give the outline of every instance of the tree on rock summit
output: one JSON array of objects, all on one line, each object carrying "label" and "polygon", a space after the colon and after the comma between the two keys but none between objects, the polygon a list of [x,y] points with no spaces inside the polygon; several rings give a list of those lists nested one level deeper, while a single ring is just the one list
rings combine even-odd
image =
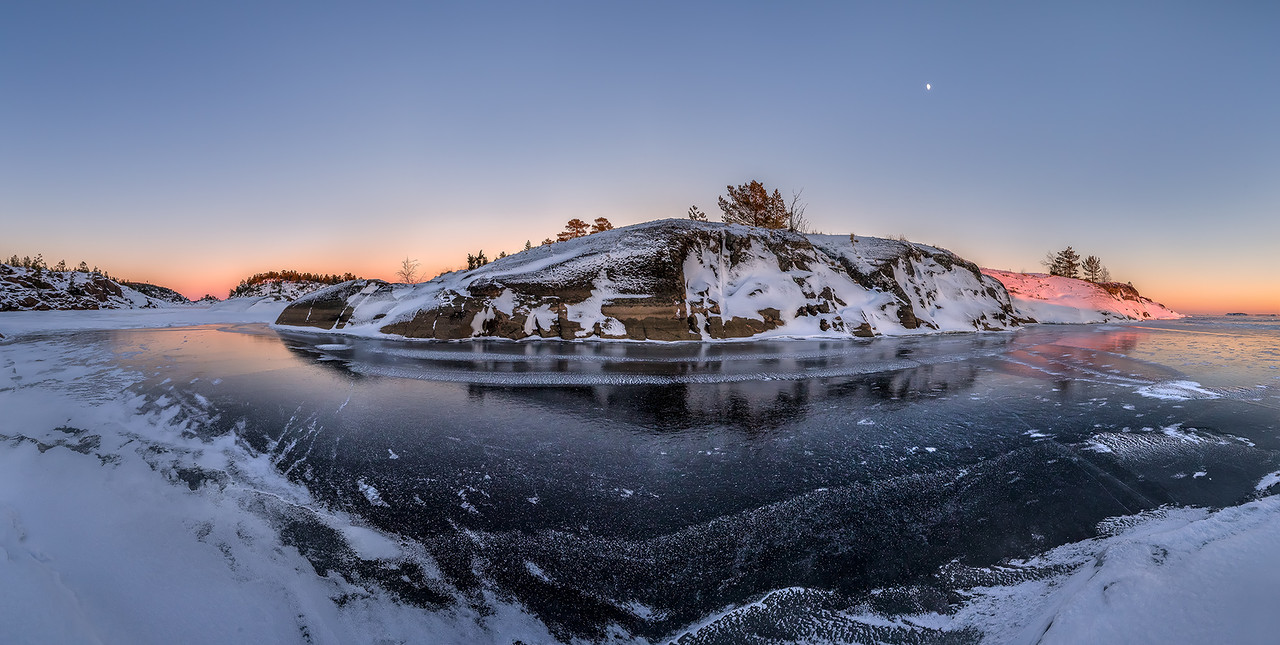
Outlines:
[{"label": "tree on rock summit", "polygon": [[779,191],[775,189],[771,195],[759,181],[753,181],[737,186],[727,186],[729,200],[722,196],[718,198],[718,204],[723,213],[723,222],[731,224],[736,224],[777,229],[786,228],[788,224],[788,208]]}]

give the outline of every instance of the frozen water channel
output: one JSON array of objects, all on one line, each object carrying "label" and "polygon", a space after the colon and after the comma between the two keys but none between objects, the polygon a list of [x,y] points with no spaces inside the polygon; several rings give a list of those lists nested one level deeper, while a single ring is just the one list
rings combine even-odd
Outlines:
[{"label": "frozen water channel", "polygon": [[[67,333],[25,337],[0,347],[0,451],[9,469],[54,462],[87,486],[136,461],[145,466],[130,485],[164,488],[175,509],[191,516],[190,500],[231,500],[209,520],[180,515],[166,544],[187,539],[247,579],[294,566],[277,558],[256,563],[266,545],[309,565],[300,574],[324,581],[313,602],[333,602],[332,613],[299,600],[284,611],[286,640],[341,640],[344,627],[359,639],[423,642],[421,628],[479,641],[632,640],[710,643],[815,641],[976,642],[999,625],[920,618],[954,616],[975,587],[1043,579],[1069,572],[1078,562],[1009,568],[1017,560],[1096,537],[1100,520],[1162,508],[1238,506],[1261,495],[1280,468],[1280,328],[1272,319],[1196,319],[1145,324],[1033,327],[1016,332],[849,340],[699,343],[403,342],[292,334],[253,324]],[[41,524],[39,496],[62,495],[9,475],[0,502],[1,547]],[[86,576],[67,563],[71,584]],[[101,621],[86,608],[85,630]]]}]

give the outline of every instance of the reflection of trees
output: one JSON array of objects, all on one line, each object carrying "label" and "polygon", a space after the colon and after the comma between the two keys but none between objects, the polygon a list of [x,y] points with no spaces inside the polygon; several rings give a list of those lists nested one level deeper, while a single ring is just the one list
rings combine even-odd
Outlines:
[{"label": "reflection of trees", "polygon": [[774,429],[798,421],[828,400],[839,400],[842,405],[849,405],[852,399],[861,399],[868,405],[884,400],[910,400],[936,397],[972,388],[978,378],[979,368],[970,362],[956,362],[914,367],[870,374],[825,378],[790,380],[760,380],[714,383],[681,383],[666,385],[602,385],[550,388],[507,387],[473,384],[467,390],[475,397],[494,396],[519,400],[525,404],[605,421],[622,418],[635,425],[661,432],[697,427],[722,426],[750,434]]}]

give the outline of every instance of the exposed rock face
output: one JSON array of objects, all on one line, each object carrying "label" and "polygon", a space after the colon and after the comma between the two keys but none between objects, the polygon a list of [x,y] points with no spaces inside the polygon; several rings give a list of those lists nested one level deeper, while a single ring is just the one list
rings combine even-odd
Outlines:
[{"label": "exposed rock face", "polygon": [[1117,282],[1101,282],[1095,284],[1117,299],[1138,302],[1143,300],[1136,288],[1129,284]]},{"label": "exposed rock face", "polygon": [[[0,263],[0,311],[47,310],[83,310],[168,307],[174,304],[169,297],[154,297],[150,294],[121,284],[95,272],[34,270]],[[180,297],[176,292],[152,285],[142,285]]]},{"label": "exposed rock face", "polygon": [[591,338],[676,341],[778,335],[870,336],[880,334],[1006,329],[1019,323],[1000,282],[983,276],[976,266],[942,249],[889,240],[812,235],[686,220],[666,220],[636,225],[525,251],[471,271],[450,273],[419,285],[394,285],[374,280],[358,280],[330,287],[298,299],[283,311],[277,324],[418,338],[459,339],[477,337],[578,339]]}]

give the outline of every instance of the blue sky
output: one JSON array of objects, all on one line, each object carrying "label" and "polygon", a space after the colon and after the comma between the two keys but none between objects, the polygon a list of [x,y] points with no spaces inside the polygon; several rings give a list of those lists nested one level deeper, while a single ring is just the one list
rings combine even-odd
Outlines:
[{"label": "blue sky", "polygon": [[482,248],[491,256],[555,234],[570,217],[608,217],[617,225],[682,215],[692,203],[713,215],[726,184],[758,179],[786,194],[803,188],[811,223],[823,232],[910,236],[996,268],[1036,270],[1044,252],[1068,245],[1101,256],[1116,275],[1171,306],[1194,310],[1280,307],[1280,272],[1272,258],[1280,232],[1280,37],[1280,5],[1262,2],[904,3],[611,3],[30,2],[0,4],[0,217],[6,232],[0,254],[35,254],[101,265],[117,274],[172,285],[192,295],[224,291],[249,273],[281,267],[388,277],[406,254],[433,271],[463,265],[466,253]]}]

